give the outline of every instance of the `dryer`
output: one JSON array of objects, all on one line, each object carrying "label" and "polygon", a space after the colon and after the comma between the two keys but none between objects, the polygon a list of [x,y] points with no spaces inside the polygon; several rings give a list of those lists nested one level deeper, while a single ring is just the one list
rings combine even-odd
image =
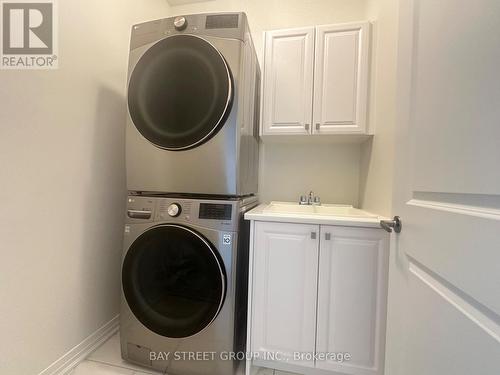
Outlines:
[{"label": "dryer", "polygon": [[260,70],[245,13],[240,13],[188,15],[148,22],[136,25],[132,28],[128,81],[128,111],[126,133],[127,186],[129,191],[137,192],[207,194],[229,196],[243,196],[257,193],[258,179],[258,142],[260,87]]},{"label": "dryer", "polygon": [[[158,197],[130,196],[128,200],[122,268],[122,299],[120,321],[121,353],[125,360],[174,375],[244,375],[245,361],[242,357],[230,358],[231,353],[245,354],[246,341],[248,265],[249,257],[249,222],[244,220],[244,213],[257,205],[257,198],[223,200],[205,199],[191,199],[180,196]],[[206,357],[190,357],[190,355],[202,355]]]}]

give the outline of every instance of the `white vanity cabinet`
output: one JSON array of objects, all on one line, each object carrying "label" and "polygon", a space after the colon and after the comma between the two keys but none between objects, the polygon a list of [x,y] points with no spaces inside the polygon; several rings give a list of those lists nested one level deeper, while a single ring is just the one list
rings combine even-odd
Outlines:
[{"label": "white vanity cabinet", "polygon": [[265,39],[265,52],[263,94],[262,135],[291,135],[304,134],[308,135],[337,134],[368,134],[366,117],[367,116],[370,28],[369,22],[272,31],[266,32]]},{"label": "white vanity cabinet", "polygon": [[[379,375],[383,373],[387,288],[388,234],[382,229],[318,224],[252,221],[252,238],[250,292],[249,350],[259,353],[259,358],[253,360],[253,365],[312,375],[336,374]],[[351,356],[348,360],[336,361],[331,354],[340,354]],[[317,360],[312,354],[323,355],[328,353],[328,358]],[[308,353],[309,356],[297,357],[296,353]],[[271,354],[271,358],[265,358],[265,354]]]}]

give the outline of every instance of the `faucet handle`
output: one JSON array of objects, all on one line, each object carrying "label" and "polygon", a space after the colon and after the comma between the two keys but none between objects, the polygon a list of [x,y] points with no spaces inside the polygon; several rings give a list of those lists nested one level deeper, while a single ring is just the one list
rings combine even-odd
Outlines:
[{"label": "faucet handle", "polygon": [[314,199],[314,204],[317,205],[321,205],[321,198],[319,196],[315,196]]},{"label": "faucet handle", "polygon": [[299,204],[302,205],[306,205],[307,203],[307,197],[305,195],[301,195],[300,198]]},{"label": "faucet handle", "polygon": [[307,203],[308,205],[312,205],[314,202],[314,192],[312,191],[310,191],[308,195]]}]

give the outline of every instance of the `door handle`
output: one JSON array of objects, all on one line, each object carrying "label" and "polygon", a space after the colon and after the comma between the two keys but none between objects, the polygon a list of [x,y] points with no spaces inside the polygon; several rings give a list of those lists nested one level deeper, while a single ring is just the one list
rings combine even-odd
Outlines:
[{"label": "door handle", "polygon": [[316,123],[316,130],[319,131],[321,126],[321,124],[320,123]]},{"label": "door handle", "polygon": [[380,221],[380,224],[383,229],[390,233],[392,233],[394,229],[395,234],[396,233],[400,233],[402,229],[402,222],[399,216],[395,216],[393,220],[384,220]]},{"label": "door handle", "polygon": [[317,233],[315,232],[311,232],[311,239],[315,240],[317,237]]}]

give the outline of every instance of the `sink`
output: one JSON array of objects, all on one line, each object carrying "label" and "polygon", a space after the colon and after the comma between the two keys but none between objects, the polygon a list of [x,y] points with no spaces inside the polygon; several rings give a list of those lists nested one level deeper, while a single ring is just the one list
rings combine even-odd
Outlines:
[{"label": "sink", "polygon": [[354,208],[351,206],[345,206],[325,205],[320,206],[316,206],[315,209],[316,213],[322,215],[346,216],[349,217],[372,217],[376,218],[377,216],[366,212],[359,209]]},{"label": "sink", "polygon": [[296,203],[276,202],[272,202],[265,210],[266,212],[275,213],[283,213],[290,214],[288,213],[303,214],[315,214],[315,207],[307,205],[300,205]]},{"label": "sink", "polygon": [[377,216],[355,208],[349,205],[324,204],[319,206],[307,205],[301,205],[297,203],[289,202],[271,202],[263,211],[267,213],[284,214],[316,215],[325,216],[332,216],[373,218],[377,218]]}]

